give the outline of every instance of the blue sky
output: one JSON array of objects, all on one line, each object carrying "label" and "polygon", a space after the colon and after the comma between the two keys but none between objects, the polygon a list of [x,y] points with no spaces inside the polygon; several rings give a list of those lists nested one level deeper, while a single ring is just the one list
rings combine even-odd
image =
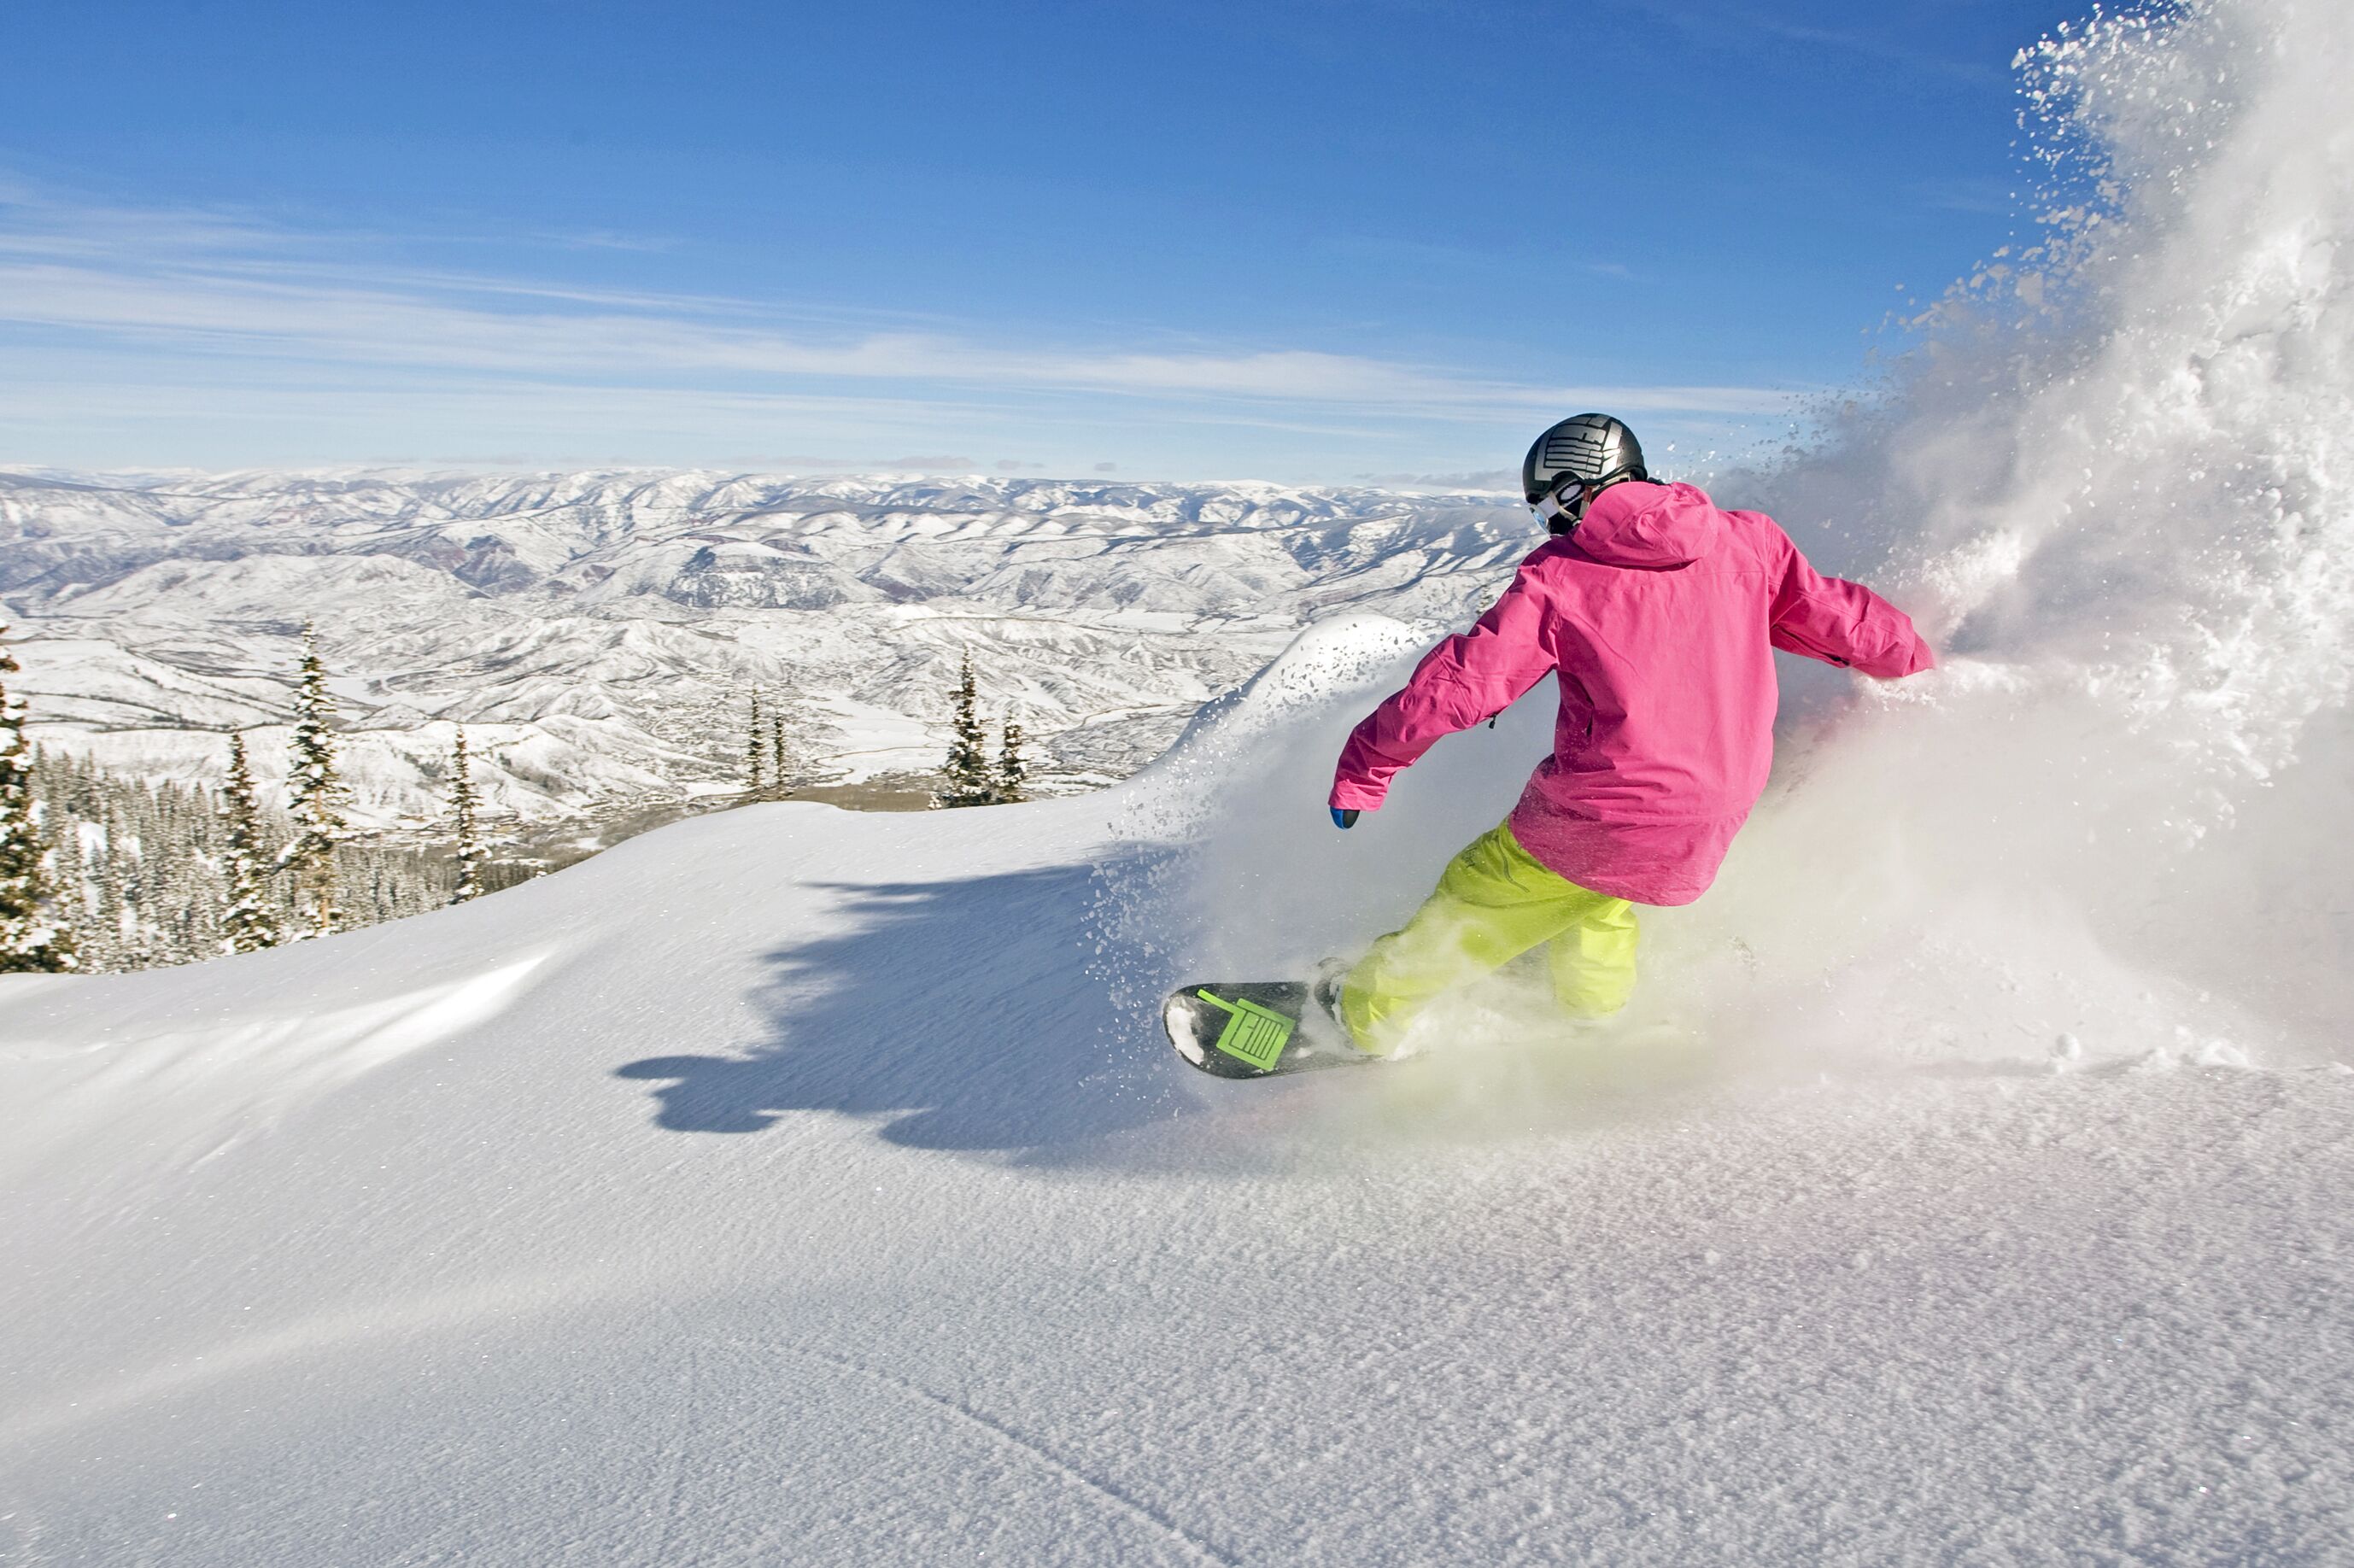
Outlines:
[{"label": "blue sky", "polygon": [[800,5],[58,3],[33,0],[0,13],[0,48],[16,66],[0,101],[0,461],[80,466],[642,461],[794,470],[905,468],[1324,482],[1500,471],[1552,418],[1599,405],[1691,457],[1785,427],[1793,397],[1858,381],[1889,311],[1939,290],[2015,232],[2011,55],[2075,10],[2028,3],[1534,5],[1413,0]]}]

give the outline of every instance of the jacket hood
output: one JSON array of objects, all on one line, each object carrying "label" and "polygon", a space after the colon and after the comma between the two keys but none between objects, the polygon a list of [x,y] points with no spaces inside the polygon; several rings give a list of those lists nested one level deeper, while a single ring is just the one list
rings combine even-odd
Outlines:
[{"label": "jacket hood", "polygon": [[1683,566],[1708,555],[1722,533],[1722,516],[1705,493],[1690,483],[1656,484],[1631,480],[1611,487],[1596,498],[1569,538],[1577,550],[1597,562],[1618,567],[1653,569]]}]

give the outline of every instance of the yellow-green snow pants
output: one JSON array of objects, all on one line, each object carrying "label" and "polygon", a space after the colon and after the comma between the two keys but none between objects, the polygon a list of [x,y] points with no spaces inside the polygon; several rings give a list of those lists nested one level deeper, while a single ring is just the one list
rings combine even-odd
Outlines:
[{"label": "yellow-green snow pants", "polygon": [[1638,926],[1630,902],[1580,887],[1542,864],[1522,849],[1505,823],[1475,840],[1447,865],[1434,892],[1403,929],[1382,937],[1343,980],[1342,1014],[1359,1047],[1384,1055],[1395,1049],[1414,1014],[1438,994],[1476,980],[1538,945],[1551,944],[1548,956],[1556,996],[1566,1011],[1587,1017],[1615,1012],[1624,1005],[1634,984]]}]

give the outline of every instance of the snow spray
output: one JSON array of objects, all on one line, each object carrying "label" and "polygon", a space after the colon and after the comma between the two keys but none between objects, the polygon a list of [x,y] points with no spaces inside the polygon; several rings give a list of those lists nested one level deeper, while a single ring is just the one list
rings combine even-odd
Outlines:
[{"label": "snow spray", "polygon": [[1723,889],[1685,936],[1744,943],[1777,1012],[1819,1040],[1868,1044],[1876,1054],[1994,1051],[2239,1061],[2257,1053],[2289,1060],[2328,1049],[2354,1019],[2349,953],[2349,653],[2354,653],[2354,133],[2341,90],[2354,61],[2354,9],[2319,0],[2232,0],[2096,21],[2053,36],[2019,58],[2039,235],[1955,287],[1919,324],[1925,338],[1881,399],[1831,420],[1823,440],[1755,489],[1822,563],[1890,586],[1949,663],[1934,680],[1858,692],[1846,710],[1808,715]]},{"label": "snow spray", "polygon": [[[2025,1070],[2322,1060],[2353,1024],[2354,824],[2354,137],[2342,85],[2354,78],[2354,10],[2338,0],[2218,0],[2068,26],[2018,57],[2032,228],[1908,324],[1918,339],[1875,393],[1821,415],[1815,434],[1763,470],[1696,475],[1723,504],[1768,510],[1823,569],[1867,581],[1911,611],[1944,661],[1933,674],[1884,686],[1787,663],[1776,778],[1710,894],[1691,907],[1644,911],[1643,982],[1621,1033],[1677,1030],[1717,1058],[1840,1071]],[[1344,835],[1323,823],[1321,803],[1341,736],[1440,629],[1363,618],[1315,630],[1137,784],[1129,808],[1148,832],[1182,830],[1191,851],[1115,897],[1118,919],[1154,932],[1155,981],[1297,972],[1322,953],[1352,953],[1405,918],[1453,851],[1505,815],[1550,737],[1553,683],[1543,683],[1497,726],[1448,739],[1399,780],[1387,807]],[[1511,970],[1431,1027],[1449,1045],[1512,1044],[1543,1031]]]}]

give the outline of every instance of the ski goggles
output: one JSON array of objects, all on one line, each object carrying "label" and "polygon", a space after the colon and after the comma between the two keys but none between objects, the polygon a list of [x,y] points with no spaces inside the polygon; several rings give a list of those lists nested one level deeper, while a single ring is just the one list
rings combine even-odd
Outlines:
[{"label": "ski goggles", "polygon": [[1566,475],[1533,506],[1537,517],[1557,532],[1576,525],[1594,497],[1611,484],[1641,471],[1631,465],[1623,465],[1590,480]]},{"label": "ski goggles", "polygon": [[1581,519],[1587,503],[1587,482],[1571,479],[1541,498],[1534,507],[1536,516],[1550,528],[1555,525],[1573,526]]}]

